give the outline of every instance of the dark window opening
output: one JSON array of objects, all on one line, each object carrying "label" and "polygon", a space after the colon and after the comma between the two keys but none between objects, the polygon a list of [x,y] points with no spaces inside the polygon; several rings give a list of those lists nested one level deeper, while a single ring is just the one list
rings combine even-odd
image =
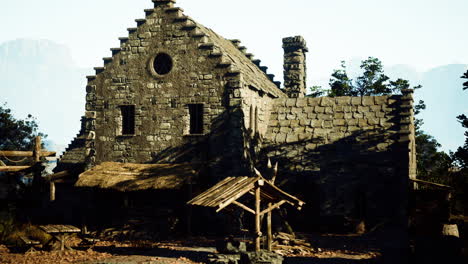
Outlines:
[{"label": "dark window opening", "polygon": [[177,100],[176,99],[171,99],[170,101],[172,109],[173,108],[177,108]]},{"label": "dark window opening", "polygon": [[164,53],[159,53],[155,58],[153,63],[153,67],[156,73],[160,75],[164,75],[169,73],[172,69],[173,67],[173,63],[172,59],[168,54]]},{"label": "dark window opening", "polygon": [[133,105],[124,105],[126,106],[121,106],[122,124],[122,135],[131,135],[135,134],[135,106]]},{"label": "dark window opening", "polygon": [[189,134],[202,134],[203,132],[203,104],[189,104],[190,126]]}]

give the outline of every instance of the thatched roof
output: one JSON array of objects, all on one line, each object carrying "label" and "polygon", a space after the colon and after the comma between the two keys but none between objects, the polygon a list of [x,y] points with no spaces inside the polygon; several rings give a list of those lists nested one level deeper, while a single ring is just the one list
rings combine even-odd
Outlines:
[{"label": "thatched roof", "polygon": [[180,189],[183,185],[194,177],[196,173],[192,164],[138,164],[130,163],[104,162],[80,174],[78,180],[75,184],[76,187],[86,187],[93,188],[112,189],[123,192],[134,191],[158,189]]}]

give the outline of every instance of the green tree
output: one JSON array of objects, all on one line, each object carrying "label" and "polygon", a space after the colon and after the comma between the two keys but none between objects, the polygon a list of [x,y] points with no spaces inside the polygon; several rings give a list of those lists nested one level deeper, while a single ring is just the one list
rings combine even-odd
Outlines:
[{"label": "green tree", "polygon": [[34,117],[29,114],[25,120],[14,118],[11,112],[11,109],[7,108],[6,104],[0,106],[0,150],[31,150],[35,137],[38,136],[46,137],[46,135],[38,131],[38,125]]},{"label": "green tree", "polygon": [[[468,70],[460,77],[463,79],[468,79]],[[467,81],[463,83],[463,90],[464,90],[468,89],[468,81]]]},{"label": "green tree", "polygon": [[[384,72],[382,63],[378,58],[370,57],[367,59],[362,61],[360,67],[364,72],[354,80],[349,77],[346,71],[346,65],[345,61],[341,61],[341,68],[334,70],[329,81],[330,89],[328,96],[358,96],[381,95],[396,94],[400,93],[402,89],[407,89],[411,87],[407,80],[399,79],[392,81]],[[421,88],[421,86],[415,86],[413,89]]]},{"label": "green tree", "polygon": [[[346,70],[346,65],[344,61],[341,62],[341,68],[334,71],[329,82],[330,88],[328,96],[362,96],[379,95],[400,94],[402,90],[411,88],[411,86],[408,80],[400,79],[392,80],[384,73],[383,66],[380,60],[370,56],[368,59],[362,61],[360,67],[363,73],[354,80],[349,77]],[[417,177],[426,180],[442,183],[448,183],[448,178],[447,173],[451,165],[451,160],[449,155],[442,151],[439,151],[440,145],[435,138],[422,130],[423,120],[415,117],[415,124],[416,147],[418,175]],[[420,100],[414,107],[414,112],[416,117],[422,111],[426,109],[424,101]],[[412,89],[421,89],[421,85],[413,86]]]}]

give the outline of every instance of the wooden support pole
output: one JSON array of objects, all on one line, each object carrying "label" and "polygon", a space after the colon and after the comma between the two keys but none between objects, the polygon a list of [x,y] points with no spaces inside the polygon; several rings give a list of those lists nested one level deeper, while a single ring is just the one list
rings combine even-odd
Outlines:
[{"label": "wooden support pole", "polygon": [[252,104],[250,107],[249,125],[251,127],[249,127],[251,131],[250,132],[252,137],[254,134],[254,121],[255,123],[254,118],[254,108]]},{"label": "wooden support pole", "polygon": [[255,211],[241,203],[236,201],[233,201],[232,204],[234,204],[242,208],[248,212],[249,212],[255,215]]},{"label": "wooden support pole", "polygon": [[38,136],[35,138],[35,142],[33,154],[33,160],[34,162],[38,162],[40,161],[41,153],[41,138],[42,137]]},{"label": "wooden support pole", "polygon": [[[272,251],[272,244],[273,240],[272,231],[272,213],[270,210],[267,214],[267,249],[268,251]],[[271,207],[271,203],[270,204],[269,202],[268,207]]]},{"label": "wooden support pole", "polygon": [[256,235],[255,242],[255,251],[260,251],[260,246],[262,233],[261,232],[260,214],[260,210],[261,210],[260,206],[261,200],[260,191],[260,181],[256,184],[255,193],[255,233],[256,231],[255,237]]},{"label": "wooden support pole", "polygon": [[256,105],[255,109],[254,118],[254,125],[255,129],[254,132],[255,134],[259,133],[258,122],[258,108]]},{"label": "wooden support pole", "polygon": [[[33,157],[33,151],[1,151],[0,149],[0,156],[11,157]],[[50,151],[41,150],[40,155],[42,157],[54,157],[56,154],[56,152]]]},{"label": "wooden support pole", "polygon": [[31,168],[31,166],[1,166],[0,168],[0,172],[16,172],[24,170]]},{"label": "wooden support pole", "polygon": [[55,193],[56,189],[55,184],[52,180],[49,184],[50,188],[50,201],[55,201]]}]

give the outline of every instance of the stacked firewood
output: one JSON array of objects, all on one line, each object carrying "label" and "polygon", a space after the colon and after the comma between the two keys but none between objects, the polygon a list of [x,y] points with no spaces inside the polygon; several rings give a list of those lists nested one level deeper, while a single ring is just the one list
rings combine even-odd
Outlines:
[{"label": "stacked firewood", "polygon": [[314,251],[309,243],[304,239],[299,238],[292,234],[282,232],[274,233],[272,247],[273,251],[281,255],[289,255],[293,254],[302,255],[306,255],[311,253]]}]

